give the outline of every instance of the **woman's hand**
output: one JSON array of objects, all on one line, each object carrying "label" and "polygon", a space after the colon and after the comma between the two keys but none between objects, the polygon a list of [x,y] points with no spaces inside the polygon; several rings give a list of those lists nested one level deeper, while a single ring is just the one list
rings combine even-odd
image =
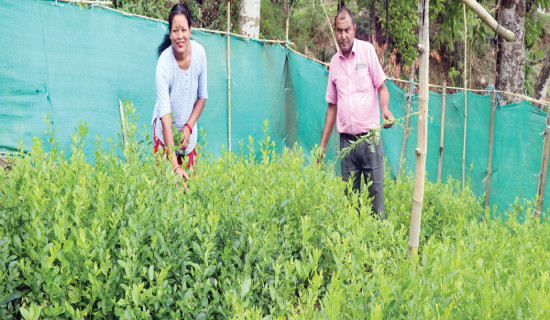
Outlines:
[{"label": "woman's hand", "polygon": [[191,132],[187,126],[184,126],[182,130],[183,136],[180,142],[180,150],[184,150],[188,147],[190,139]]},{"label": "woman's hand", "polygon": [[188,189],[188,188],[185,182],[185,181],[190,179],[188,174],[178,165],[175,169],[174,172],[183,179],[182,184],[183,182],[183,186],[187,191]]}]

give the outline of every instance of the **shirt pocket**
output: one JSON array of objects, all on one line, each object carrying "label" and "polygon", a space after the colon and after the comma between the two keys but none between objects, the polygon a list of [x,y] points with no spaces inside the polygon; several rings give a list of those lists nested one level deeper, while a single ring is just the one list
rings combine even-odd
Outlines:
[{"label": "shirt pocket", "polygon": [[368,92],[372,91],[373,87],[372,81],[369,71],[368,73],[368,68],[363,68],[355,70],[354,78],[353,80],[355,84],[354,86],[356,90],[356,91],[363,92]]}]

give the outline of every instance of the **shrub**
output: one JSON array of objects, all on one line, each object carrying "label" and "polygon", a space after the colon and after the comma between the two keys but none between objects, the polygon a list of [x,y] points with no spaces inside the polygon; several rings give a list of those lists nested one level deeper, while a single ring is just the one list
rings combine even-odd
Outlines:
[{"label": "shrub", "polygon": [[222,157],[202,156],[186,193],[164,160],[153,155],[148,134],[137,137],[135,122],[127,119],[128,149],[118,150],[124,143],[104,145],[98,141],[93,163],[82,152],[86,139],[86,126],[82,124],[74,135],[71,157],[58,153],[54,141],[50,139],[51,151],[45,152],[41,141],[35,140],[29,154],[15,155],[12,171],[0,171],[0,300],[0,315],[3,319],[24,318],[181,318],[214,319],[225,318],[256,319],[265,317],[278,319],[439,318],[548,318],[549,225],[529,221],[479,219],[480,205],[469,190],[461,196],[456,182],[427,185],[422,228],[424,235],[418,260],[406,258],[411,178],[386,182],[387,221],[372,218],[366,194],[344,196],[345,184],[332,171],[307,161],[303,151],[297,147],[277,153],[268,135],[261,141],[250,140],[240,153],[222,152]]}]

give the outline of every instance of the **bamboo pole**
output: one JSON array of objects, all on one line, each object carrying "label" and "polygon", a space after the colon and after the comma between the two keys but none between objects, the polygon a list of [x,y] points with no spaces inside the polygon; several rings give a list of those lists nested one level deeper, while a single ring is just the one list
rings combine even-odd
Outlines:
[{"label": "bamboo pole", "polygon": [[441,178],[442,162],[442,158],[444,146],[444,141],[445,123],[446,101],[446,81],[444,81],[443,84],[442,94],[441,119],[440,143],[439,154],[438,170],[437,177],[437,182],[440,182]]},{"label": "bamboo pole", "polygon": [[72,3],[79,4],[84,4],[103,5],[113,5],[113,2],[111,1],[103,1],[81,0],[56,0],[56,2]]},{"label": "bamboo pole", "polygon": [[550,146],[550,110],[546,118],[546,126],[544,132],[543,155],[542,153],[541,169],[539,177],[538,193],[538,197],[537,204],[535,210],[535,218],[540,219],[541,215],[542,206],[544,201],[544,196],[546,184],[547,176],[547,170],[549,158]]},{"label": "bamboo pole", "polygon": [[[128,16],[142,18],[150,21],[154,21],[158,22],[167,23],[166,21],[145,16],[130,13],[120,10],[112,8],[107,6],[99,5],[101,8],[112,11],[117,12],[123,15]],[[246,40],[252,39],[251,37],[246,36],[226,31],[214,30],[203,28],[193,28],[193,30],[215,34],[225,35],[229,34],[236,37]],[[258,39],[254,39],[256,41],[266,43],[283,44],[286,42],[283,40],[279,40],[275,39],[271,40]],[[294,42],[288,43],[294,45]],[[71,1],[67,0],[65,1]]]},{"label": "bamboo pole", "polygon": [[496,94],[494,91],[491,95],[492,104],[491,108],[490,131],[489,146],[488,165],[486,183],[485,200],[485,208],[487,208],[489,200],[490,184],[491,177],[492,171],[492,158],[493,148],[494,126],[494,122],[495,104],[495,100]]},{"label": "bamboo pole", "polygon": [[508,41],[513,41],[515,38],[515,34],[511,31],[499,25],[497,21],[478,3],[474,0],[460,0],[477,14],[489,27],[499,35]]},{"label": "bamboo pole", "polygon": [[338,50],[338,45],[331,22],[328,16],[326,9],[324,5],[323,0],[318,0],[321,2],[327,21],[332,35],[336,50]]},{"label": "bamboo pole", "polygon": [[418,252],[422,210],[424,191],[425,171],[427,147],[428,115],[429,91],[428,85],[429,75],[429,0],[419,0],[418,5],[419,45],[419,80],[420,84],[419,88],[418,101],[419,106],[417,147],[415,151],[416,156],[415,179],[412,201],[411,223],[410,225],[408,255],[409,257],[416,256]]},{"label": "bamboo pole", "polygon": [[[411,104],[412,97],[413,91],[412,89],[414,84],[411,80],[409,84],[408,95],[408,99],[406,112],[406,116],[402,145],[399,161],[397,177],[396,178],[396,183],[399,178],[401,174],[406,144],[407,139],[410,133],[409,124]],[[414,66],[415,65],[411,66],[411,75],[415,75],[413,70]],[[409,78],[412,80],[411,76]]]},{"label": "bamboo pole", "polygon": [[228,2],[227,7],[227,52],[228,74],[228,149],[230,153],[232,149],[231,140],[231,132],[232,134],[231,125],[231,82],[230,59],[230,36],[231,38],[230,31],[230,2]]},{"label": "bamboo pole", "polygon": [[119,97],[119,104],[121,120],[123,132],[125,147],[125,149],[128,149],[127,132],[126,134],[125,120],[123,108],[123,105],[121,100]]},{"label": "bamboo pole", "polygon": [[[522,94],[518,94],[500,90],[484,89],[468,89],[469,92],[476,93],[485,94],[490,93],[494,91],[495,93],[507,95],[517,97],[534,104],[538,104],[542,106],[550,106],[550,101],[538,100],[533,98]],[[395,82],[407,83],[410,81],[389,77],[385,78]],[[461,87],[456,87],[448,86],[445,88],[449,89],[461,91],[465,88]],[[428,84],[430,88],[442,88],[442,85]],[[320,63],[326,66],[329,65],[326,63]],[[419,84],[415,82],[415,84]]]},{"label": "bamboo pole", "polygon": [[305,58],[320,64],[326,67],[330,66],[329,65],[329,63],[323,62],[319,60],[308,56],[295,50],[290,47],[287,48],[294,53],[299,55],[305,57]]},{"label": "bamboo pole", "polygon": [[464,21],[464,61],[465,59],[464,68],[464,108],[465,112],[464,121],[464,135],[463,144],[462,167],[462,193],[464,196],[465,182],[465,160],[466,150],[467,128],[467,65],[468,61],[467,56],[467,32],[466,11],[465,6],[463,3]]},{"label": "bamboo pole", "polygon": [[289,25],[290,11],[290,7],[288,10],[288,13],[286,21],[286,30],[285,35],[286,33],[285,39],[286,39],[285,43],[286,43],[288,47],[289,43]]}]

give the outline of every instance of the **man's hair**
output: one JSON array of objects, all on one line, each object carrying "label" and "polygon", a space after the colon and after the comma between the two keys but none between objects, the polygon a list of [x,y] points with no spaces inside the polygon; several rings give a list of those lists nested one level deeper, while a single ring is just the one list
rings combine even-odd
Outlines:
[{"label": "man's hair", "polygon": [[345,19],[347,13],[348,16],[349,15],[352,21],[352,25],[355,25],[356,23],[355,18],[353,14],[349,8],[345,6],[342,6],[338,11],[335,17],[334,23],[336,24],[336,20],[340,17],[340,19]]}]

